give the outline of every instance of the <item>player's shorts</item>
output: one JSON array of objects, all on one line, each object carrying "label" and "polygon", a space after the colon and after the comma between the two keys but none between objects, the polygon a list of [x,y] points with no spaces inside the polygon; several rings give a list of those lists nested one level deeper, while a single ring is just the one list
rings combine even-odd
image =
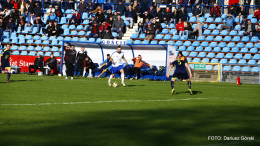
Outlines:
[{"label": "player's shorts", "polygon": [[180,74],[183,78],[184,79],[189,79],[190,77],[188,75],[187,71],[179,72],[180,71],[175,71],[172,77],[172,79],[175,79],[179,77]]},{"label": "player's shorts", "polygon": [[8,62],[2,62],[2,64],[1,68],[3,72],[5,69],[5,68],[9,69],[7,68],[11,68],[10,65],[10,63]]},{"label": "player's shorts", "polygon": [[120,65],[116,67],[112,67],[112,74],[114,74],[118,72],[122,69],[124,68],[122,67],[124,66]]}]

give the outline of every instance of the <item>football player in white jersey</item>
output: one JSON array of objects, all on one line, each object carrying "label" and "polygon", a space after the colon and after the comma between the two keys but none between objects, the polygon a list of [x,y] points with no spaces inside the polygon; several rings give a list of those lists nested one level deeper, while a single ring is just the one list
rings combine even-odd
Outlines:
[{"label": "football player in white jersey", "polygon": [[109,86],[111,86],[111,80],[114,76],[116,72],[117,73],[119,70],[121,73],[121,75],[122,85],[125,86],[124,81],[124,72],[122,64],[122,60],[123,60],[127,63],[125,64],[128,65],[128,63],[125,58],[124,55],[124,53],[120,50],[122,49],[120,45],[117,47],[117,51],[113,53],[112,54],[110,58],[110,59],[112,63],[112,74],[111,74],[109,79],[108,82]]}]

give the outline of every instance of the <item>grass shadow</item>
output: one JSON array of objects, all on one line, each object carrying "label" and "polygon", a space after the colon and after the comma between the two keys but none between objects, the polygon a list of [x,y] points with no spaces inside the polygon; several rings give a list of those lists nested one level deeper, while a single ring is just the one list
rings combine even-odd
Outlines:
[{"label": "grass shadow", "polygon": [[[179,92],[175,92],[176,95],[185,93],[189,94],[191,92],[187,91],[181,91]],[[192,91],[193,95],[199,94],[203,93],[200,91]]]}]

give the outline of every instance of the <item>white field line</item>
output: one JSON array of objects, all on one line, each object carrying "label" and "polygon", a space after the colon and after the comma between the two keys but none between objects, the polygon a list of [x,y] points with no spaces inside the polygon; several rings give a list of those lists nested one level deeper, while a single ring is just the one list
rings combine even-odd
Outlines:
[{"label": "white field line", "polygon": [[76,102],[60,103],[41,103],[25,104],[0,104],[2,106],[17,106],[21,105],[25,106],[38,105],[58,105],[75,104],[90,104],[95,103],[93,104],[98,103],[116,103],[133,102],[166,102],[182,100],[201,100],[205,99],[203,100],[212,99],[220,99],[218,98],[187,98],[185,99],[175,99],[159,100],[123,100],[107,101],[94,101],[90,102],[92,101],[80,102]]},{"label": "white field line", "polygon": [[203,146],[217,146],[226,145],[230,145],[233,144],[231,145],[236,144],[246,143],[253,142],[260,142],[260,140],[242,140],[240,141],[236,141],[225,143],[220,143],[205,145],[200,145]]}]

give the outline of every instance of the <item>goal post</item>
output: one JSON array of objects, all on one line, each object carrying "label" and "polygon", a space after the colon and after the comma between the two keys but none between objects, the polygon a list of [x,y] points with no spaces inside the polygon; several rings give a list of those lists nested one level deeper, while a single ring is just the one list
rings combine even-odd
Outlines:
[{"label": "goal post", "polygon": [[188,63],[191,69],[193,76],[192,80],[197,81],[201,81],[216,82],[220,82],[221,80],[221,64],[219,63],[204,63],[194,62],[190,62]]}]

